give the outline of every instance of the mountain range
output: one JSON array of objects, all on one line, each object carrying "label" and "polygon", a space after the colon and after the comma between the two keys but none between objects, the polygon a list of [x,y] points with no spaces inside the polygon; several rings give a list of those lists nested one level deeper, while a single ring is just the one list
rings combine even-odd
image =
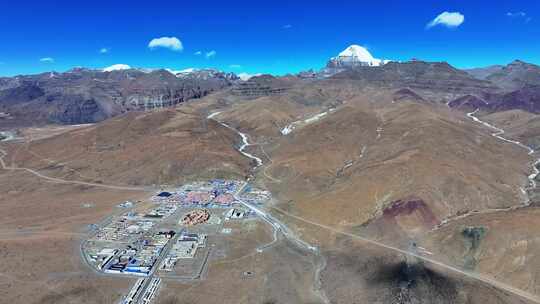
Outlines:
[{"label": "mountain range", "polygon": [[51,72],[34,75],[25,75],[7,78],[0,78],[0,111],[7,113],[13,118],[10,122],[18,122],[24,124],[41,124],[48,123],[75,124],[95,122],[133,110],[146,110],[171,106],[181,103],[194,98],[199,98],[217,90],[230,86],[239,79],[236,75],[209,69],[176,73],[166,70],[146,70],[117,67],[112,69],[96,70],[78,68],[62,73]]},{"label": "mountain range", "polygon": [[536,113],[540,111],[538,103],[540,80],[540,67],[517,60],[507,65],[465,70],[459,70],[444,62],[427,62],[416,60],[401,62],[376,59],[363,47],[351,45],[337,56],[329,60],[325,68],[318,72],[309,71],[283,77],[259,76],[243,81],[237,75],[210,69],[175,71],[168,69],[155,70],[135,69],[125,65],[116,65],[100,70],[78,68],[62,73],[51,72],[42,74],[0,78],[0,111],[16,119],[0,119],[0,126],[18,125],[36,125],[48,123],[75,124],[95,122],[133,110],[146,110],[171,106],[208,95],[209,93],[229,88],[240,94],[266,95],[281,92],[294,83],[332,78],[354,80],[361,86],[374,86],[384,88],[407,88],[426,99],[446,103],[451,107],[482,108],[490,111],[520,109]]}]

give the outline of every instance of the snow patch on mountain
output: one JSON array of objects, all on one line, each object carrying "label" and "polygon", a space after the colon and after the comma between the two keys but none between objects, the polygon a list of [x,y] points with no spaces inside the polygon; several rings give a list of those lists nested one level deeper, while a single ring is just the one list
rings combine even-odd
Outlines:
[{"label": "snow patch on mountain", "polygon": [[303,120],[294,121],[280,130],[281,135],[287,135],[291,133],[298,127],[300,127],[317,121],[323,118],[330,113],[332,113],[335,109],[336,108],[332,108],[328,110],[327,111],[316,114]]},{"label": "snow patch on mountain", "polygon": [[251,74],[243,72],[244,73],[239,73],[238,76],[241,80],[246,81],[253,77],[263,75],[259,73],[255,74]]},{"label": "snow patch on mountain", "polygon": [[129,65],[125,64],[115,64],[113,65],[112,65],[103,69],[104,72],[108,72],[122,70],[127,70],[132,68]]}]

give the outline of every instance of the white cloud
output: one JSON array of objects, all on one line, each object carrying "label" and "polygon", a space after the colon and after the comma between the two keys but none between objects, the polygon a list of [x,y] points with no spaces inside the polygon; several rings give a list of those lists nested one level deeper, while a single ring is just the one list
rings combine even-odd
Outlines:
[{"label": "white cloud", "polygon": [[439,15],[426,25],[428,29],[438,25],[442,25],[448,27],[457,27],[463,23],[465,18],[461,13],[457,12],[449,12],[445,11]]},{"label": "white cloud", "polygon": [[202,53],[201,51],[197,51],[193,54],[196,55],[198,56],[203,54]]},{"label": "white cloud", "polygon": [[217,52],[215,50],[211,50],[211,51],[205,53],[205,57],[208,58],[212,58],[216,56]]},{"label": "white cloud", "polygon": [[521,11],[517,11],[519,12],[508,12],[507,11],[506,16],[511,17],[525,17],[526,15],[526,13]]},{"label": "white cloud", "polygon": [[44,57],[39,59],[40,62],[49,63],[53,63],[55,60],[53,58],[49,57]]},{"label": "white cloud", "polygon": [[155,38],[150,41],[148,45],[149,49],[162,48],[167,48],[174,51],[182,51],[183,49],[183,45],[181,41],[178,38],[174,37],[161,37],[159,38]]},{"label": "white cloud", "polygon": [[112,65],[103,69],[104,72],[108,72],[120,70],[126,70],[132,68],[129,65],[125,64],[116,64]]},{"label": "white cloud", "polygon": [[525,12],[521,11],[518,11],[516,12],[508,12],[507,11],[506,16],[510,18],[523,19],[525,23],[531,22],[532,18],[528,16],[527,15]]},{"label": "white cloud", "polygon": [[229,68],[235,69],[239,69],[243,67],[242,66],[238,64],[233,64],[229,65]]},{"label": "white cloud", "polygon": [[99,51],[99,53],[104,54],[109,53],[110,49],[108,48],[101,48]]}]

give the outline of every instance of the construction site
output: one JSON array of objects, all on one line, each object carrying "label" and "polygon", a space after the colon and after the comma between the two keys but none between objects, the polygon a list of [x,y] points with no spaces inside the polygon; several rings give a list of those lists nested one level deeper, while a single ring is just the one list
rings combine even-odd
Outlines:
[{"label": "construction site", "polygon": [[[121,213],[107,217],[102,223],[91,225],[92,235],[81,243],[81,256],[86,263],[101,275],[138,278],[132,288],[122,298],[121,303],[151,303],[158,292],[162,279],[180,282],[187,282],[204,279],[208,269],[208,261],[225,257],[228,244],[222,240],[221,236],[233,233],[230,225],[237,221],[258,220],[258,214],[245,205],[244,201],[254,205],[262,205],[270,199],[269,192],[254,188],[244,182],[221,180],[213,180],[183,185],[176,189],[162,190],[156,193],[147,201],[132,202],[128,201],[117,205]],[[220,254],[213,256],[214,250]]]}]

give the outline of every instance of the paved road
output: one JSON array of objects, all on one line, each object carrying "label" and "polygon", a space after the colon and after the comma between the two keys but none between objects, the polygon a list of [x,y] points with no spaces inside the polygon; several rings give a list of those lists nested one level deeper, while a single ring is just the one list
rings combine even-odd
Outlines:
[{"label": "paved road", "polygon": [[495,287],[536,303],[540,303],[540,297],[509,285],[498,281],[478,273],[468,272],[462,270],[435,260],[431,258],[411,252],[373,240],[328,226],[304,218],[296,215],[291,214],[286,211],[276,207],[270,207],[273,209],[286,216],[311,225],[339,234],[346,236],[380,247],[403,254],[407,256],[416,258],[425,262],[435,265],[452,272],[457,273],[466,277],[474,279]]},{"label": "paved road", "polygon": [[244,206],[249,209],[255,213],[261,218],[272,226],[277,232],[281,232],[284,236],[301,247],[310,251],[316,252],[318,249],[305,242],[295,235],[289,228],[274,217],[270,213],[251,204],[246,202],[239,197],[238,196],[243,190],[248,183],[244,183],[234,195],[235,199]]},{"label": "paved road", "polygon": [[150,286],[150,284],[156,272],[173,245],[176,241],[179,236],[178,232],[174,237],[170,239],[160,253],[156,261],[149,274],[145,279],[142,286],[141,291],[134,302],[137,303],[142,303],[143,297],[146,292],[146,291]]}]

